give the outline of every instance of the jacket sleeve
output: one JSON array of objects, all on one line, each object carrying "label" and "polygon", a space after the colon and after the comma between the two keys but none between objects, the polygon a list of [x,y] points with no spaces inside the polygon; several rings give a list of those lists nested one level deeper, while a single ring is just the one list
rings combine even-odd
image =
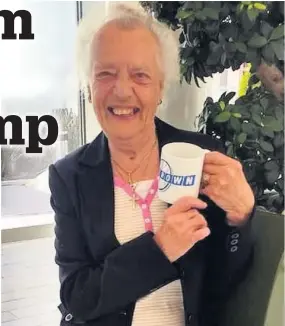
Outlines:
[{"label": "jacket sleeve", "polygon": [[[253,251],[254,243],[252,231],[252,218],[254,218],[255,206],[246,224],[240,227],[229,226],[226,221],[226,216],[225,212],[208,199],[208,206],[205,212],[211,230],[211,234],[207,240],[208,242],[207,246],[206,273],[204,285],[204,302],[203,307],[208,311],[204,316],[208,320],[204,325],[216,325],[214,321],[219,319],[218,312],[222,312],[222,305],[228,300],[238,284],[242,281],[250,267],[253,260]],[[217,151],[224,152],[222,147],[218,147]],[[206,200],[206,197],[202,196],[202,199]]]},{"label": "jacket sleeve", "polygon": [[178,278],[178,273],[176,269],[158,247],[153,239],[153,234],[149,232],[143,234],[127,243],[122,245],[107,255],[103,263],[95,262],[89,253],[86,241],[84,237],[82,228],[68,192],[66,185],[53,164],[49,170],[49,182],[51,193],[51,205],[55,213],[55,238],[56,262],[59,266],[61,287],[60,292],[61,301],[66,309],[78,320],[86,321],[94,319],[106,314],[119,312],[123,308],[134,302],[141,297],[149,293],[174,279]]}]

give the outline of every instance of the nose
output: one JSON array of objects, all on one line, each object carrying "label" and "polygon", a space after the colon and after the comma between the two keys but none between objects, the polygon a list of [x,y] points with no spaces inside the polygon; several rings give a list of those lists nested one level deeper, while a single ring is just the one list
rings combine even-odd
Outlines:
[{"label": "nose", "polygon": [[132,82],[127,74],[123,72],[122,72],[118,74],[114,85],[113,92],[116,97],[120,100],[125,101],[123,100],[128,100],[133,95],[133,91]]}]

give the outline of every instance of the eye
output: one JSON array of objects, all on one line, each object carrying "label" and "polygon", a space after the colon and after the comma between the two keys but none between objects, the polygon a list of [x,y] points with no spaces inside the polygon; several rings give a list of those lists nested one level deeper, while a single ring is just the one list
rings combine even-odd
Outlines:
[{"label": "eye", "polygon": [[149,75],[147,73],[140,71],[134,73],[133,78],[137,83],[146,84],[150,83],[151,79]]},{"label": "eye", "polygon": [[140,78],[138,79],[149,78],[149,77],[146,73],[140,72],[138,72],[134,75],[136,75],[136,77]]},{"label": "eye", "polygon": [[101,79],[114,76],[115,74],[114,72],[110,71],[101,71],[97,73],[96,72],[96,77],[97,79]]}]

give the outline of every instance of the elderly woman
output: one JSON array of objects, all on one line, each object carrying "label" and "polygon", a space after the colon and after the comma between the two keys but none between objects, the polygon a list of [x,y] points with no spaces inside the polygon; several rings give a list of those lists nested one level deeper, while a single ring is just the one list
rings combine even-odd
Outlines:
[{"label": "elderly woman", "polygon": [[[254,206],[254,197],[238,162],[224,155],[220,143],[206,135],[176,129],[155,117],[157,106],[161,103],[167,86],[179,76],[178,44],[170,30],[138,7],[131,5],[114,3],[104,24],[98,28],[94,28],[95,16],[87,17],[80,25],[78,47],[80,75],[103,131],[92,143],[85,145],[50,167],[51,204],[55,212],[56,262],[59,266],[61,287],[60,291],[62,319],[61,325],[119,326],[148,326],[217,325],[223,304],[248,267],[252,254],[251,218]],[[156,194],[161,146],[171,142],[188,142],[210,150],[205,159],[203,170],[205,183],[199,198],[183,197],[171,206],[159,199]],[[152,229],[145,229],[143,210],[149,210]],[[133,205],[138,199],[147,197],[151,199],[144,205]]]}]

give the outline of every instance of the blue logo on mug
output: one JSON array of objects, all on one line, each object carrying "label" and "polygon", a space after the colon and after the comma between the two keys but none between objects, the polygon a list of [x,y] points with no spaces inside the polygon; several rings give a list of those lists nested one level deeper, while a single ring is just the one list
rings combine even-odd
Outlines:
[{"label": "blue logo on mug", "polygon": [[160,168],[160,175],[159,190],[161,191],[165,191],[172,185],[183,186],[190,187],[188,186],[193,186],[195,183],[196,175],[191,175],[181,176],[172,174],[172,171],[170,165],[166,161],[162,159],[161,161]]}]

